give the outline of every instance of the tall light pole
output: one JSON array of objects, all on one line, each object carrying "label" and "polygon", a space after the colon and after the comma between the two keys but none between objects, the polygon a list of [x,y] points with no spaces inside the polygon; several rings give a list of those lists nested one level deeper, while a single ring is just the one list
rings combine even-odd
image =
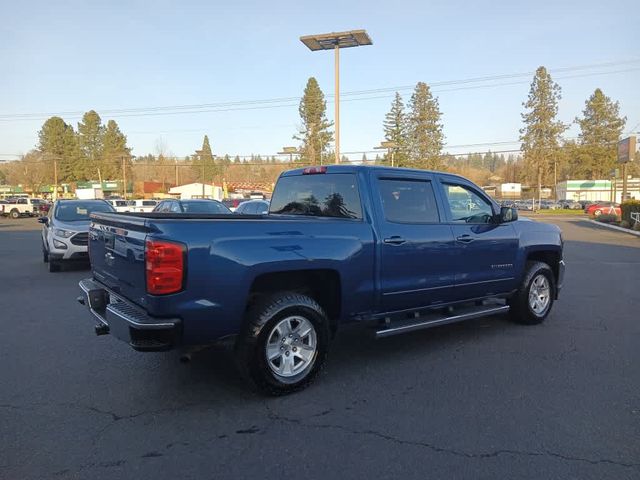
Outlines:
[{"label": "tall light pole", "polygon": [[202,184],[202,197],[204,200],[205,196],[205,164],[202,158],[202,156],[204,152],[203,150],[196,150],[196,154],[198,159],[201,161],[202,165],[202,176],[201,180]]},{"label": "tall light pole", "polygon": [[395,142],[391,141],[381,141],[381,142],[380,146],[377,146],[373,148],[375,149],[379,149],[381,150],[386,149],[390,158],[391,163],[391,167],[394,167],[394,155],[397,145]]},{"label": "tall light pole", "polygon": [[289,159],[291,164],[293,161],[293,155],[298,155],[299,153],[297,147],[286,147],[286,146],[281,149],[283,150],[277,153],[280,155],[289,155]]},{"label": "tall light pole", "polygon": [[340,48],[347,48],[368,45],[372,45],[372,41],[365,30],[351,30],[351,31],[302,36],[300,39],[311,51],[326,50],[334,50],[335,60],[335,96],[334,100],[335,110],[335,164],[340,163],[340,118],[339,101],[339,52]]}]

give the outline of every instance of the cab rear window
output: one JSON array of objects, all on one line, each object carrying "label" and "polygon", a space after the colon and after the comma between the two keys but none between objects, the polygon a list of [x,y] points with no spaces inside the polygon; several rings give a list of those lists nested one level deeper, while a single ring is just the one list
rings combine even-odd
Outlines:
[{"label": "cab rear window", "polygon": [[316,175],[287,176],[280,178],[271,201],[269,213],[276,214],[298,215],[358,219],[362,219],[362,211],[356,176],[352,174],[320,174]]}]

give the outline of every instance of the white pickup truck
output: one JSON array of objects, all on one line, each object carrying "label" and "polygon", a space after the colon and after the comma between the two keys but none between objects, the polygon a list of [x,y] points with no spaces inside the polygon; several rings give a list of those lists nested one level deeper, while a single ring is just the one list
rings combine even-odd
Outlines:
[{"label": "white pickup truck", "polygon": [[44,203],[42,200],[23,197],[21,198],[9,199],[7,203],[0,204],[0,213],[4,216],[9,216],[14,219],[20,218],[22,216],[32,216],[30,217],[41,215],[44,210]]}]

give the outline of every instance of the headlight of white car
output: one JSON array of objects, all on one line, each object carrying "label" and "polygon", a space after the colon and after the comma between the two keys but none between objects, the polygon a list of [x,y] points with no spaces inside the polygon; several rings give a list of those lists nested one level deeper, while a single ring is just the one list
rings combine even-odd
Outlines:
[{"label": "headlight of white car", "polygon": [[55,229],[54,231],[54,235],[63,238],[68,238],[75,234],[77,232],[61,229]]}]

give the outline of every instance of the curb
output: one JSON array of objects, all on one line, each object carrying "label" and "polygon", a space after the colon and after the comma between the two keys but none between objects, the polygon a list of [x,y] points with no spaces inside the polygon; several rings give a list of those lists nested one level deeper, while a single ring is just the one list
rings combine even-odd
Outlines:
[{"label": "curb", "polygon": [[599,226],[629,234],[633,235],[637,237],[640,237],[640,232],[635,231],[617,226],[604,223],[593,220],[589,220],[589,222]]}]

